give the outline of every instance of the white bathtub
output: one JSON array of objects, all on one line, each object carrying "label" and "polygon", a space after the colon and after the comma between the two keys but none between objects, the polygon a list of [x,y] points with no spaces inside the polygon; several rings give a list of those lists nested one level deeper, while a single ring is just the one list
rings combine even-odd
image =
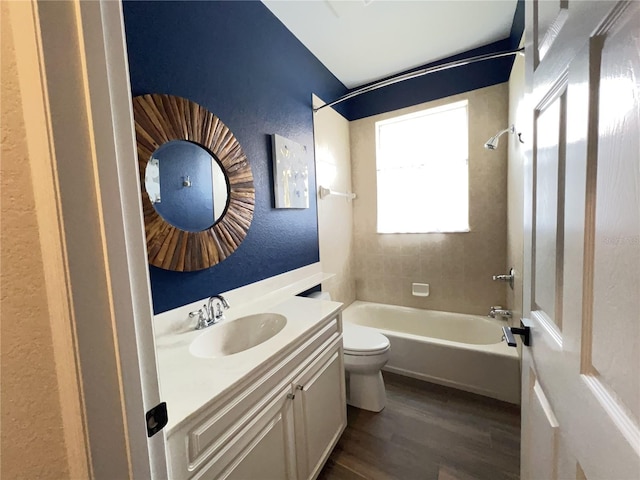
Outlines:
[{"label": "white bathtub", "polygon": [[391,344],[389,360],[384,370],[483,395],[516,404],[520,404],[520,365],[516,348],[509,347],[502,339],[501,327],[505,324],[504,320],[480,316],[419,309],[356,301],[343,310],[343,322],[375,329],[389,338]]}]

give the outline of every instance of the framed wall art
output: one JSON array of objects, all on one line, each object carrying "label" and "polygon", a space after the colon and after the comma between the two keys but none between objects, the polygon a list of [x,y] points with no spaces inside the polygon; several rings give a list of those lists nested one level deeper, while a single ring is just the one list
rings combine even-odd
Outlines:
[{"label": "framed wall art", "polygon": [[309,163],[306,147],[274,133],[272,140],[275,208],[309,208]]}]

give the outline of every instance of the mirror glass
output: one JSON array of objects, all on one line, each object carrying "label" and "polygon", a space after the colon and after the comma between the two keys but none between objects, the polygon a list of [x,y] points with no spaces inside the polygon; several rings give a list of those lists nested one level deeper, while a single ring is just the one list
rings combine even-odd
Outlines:
[{"label": "mirror glass", "polygon": [[145,172],[145,187],[154,208],[165,221],[182,230],[189,232],[198,232],[208,229],[221,219],[227,209],[229,194],[229,183],[218,160],[206,149],[195,143],[184,140],[174,140],[165,143],[155,150],[147,164]]}]

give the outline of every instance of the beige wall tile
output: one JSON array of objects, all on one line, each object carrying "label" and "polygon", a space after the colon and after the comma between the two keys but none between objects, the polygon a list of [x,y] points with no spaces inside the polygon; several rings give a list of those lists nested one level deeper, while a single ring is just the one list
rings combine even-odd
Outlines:
[{"label": "beige wall tile", "polygon": [[[359,197],[354,203],[354,261],[356,298],[363,300],[439,310],[485,314],[491,305],[507,303],[504,285],[493,282],[492,275],[506,272],[507,224],[507,144],[513,139],[508,135],[501,138],[502,143],[495,152],[482,148],[486,140],[508,125],[508,87],[506,83],[351,122],[350,131],[353,188]],[[471,232],[446,234],[376,234],[376,199],[375,122],[388,118],[464,99],[469,100],[469,126],[470,222]],[[430,297],[415,297],[411,295],[411,282],[430,283]]]}]

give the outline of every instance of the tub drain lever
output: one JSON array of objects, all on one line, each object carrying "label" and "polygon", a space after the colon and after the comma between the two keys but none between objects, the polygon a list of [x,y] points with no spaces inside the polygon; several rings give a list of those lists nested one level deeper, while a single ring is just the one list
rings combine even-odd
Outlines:
[{"label": "tub drain lever", "polygon": [[530,327],[524,325],[521,320],[521,327],[512,327],[504,326],[502,327],[503,333],[503,337],[506,341],[508,346],[515,347],[517,346],[514,335],[519,335],[523,337],[523,344],[526,346],[530,346],[531,342]]}]

